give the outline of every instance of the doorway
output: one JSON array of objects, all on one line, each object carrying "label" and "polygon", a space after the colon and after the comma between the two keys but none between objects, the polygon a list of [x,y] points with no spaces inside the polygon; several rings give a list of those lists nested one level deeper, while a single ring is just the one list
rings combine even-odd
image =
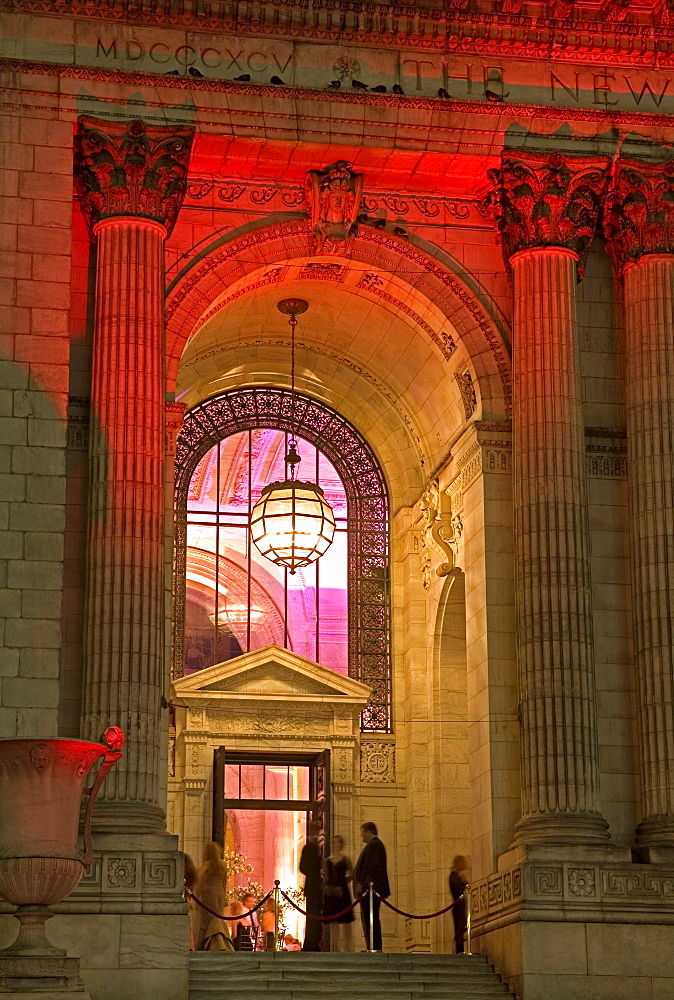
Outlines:
[{"label": "doorway", "polygon": [[[317,753],[254,753],[232,752],[221,746],[214,751],[213,839],[229,851],[230,855],[242,859],[248,869],[234,874],[230,891],[235,893],[246,885],[258,886],[265,894],[279,878],[281,888],[304,907],[301,891],[304,880],[299,870],[301,851],[306,840],[309,821],[315,820],[319,825],[319,847],[324,858],[330,835],[330,750]],[[300,940],[304,932],[304,918],[290,907],[284,915],[285,928]]]}]

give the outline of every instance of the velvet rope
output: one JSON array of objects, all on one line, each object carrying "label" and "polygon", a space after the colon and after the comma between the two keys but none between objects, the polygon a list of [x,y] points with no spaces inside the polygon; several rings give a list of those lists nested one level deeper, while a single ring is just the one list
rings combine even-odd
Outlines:
[{"label": "velvet rope", "polygon": [[375,895],[389,908],[395,912],[410,919],[415,919],[419,920],[435,918],[453,909],[460,901],[464,899],[464,894],[444,908],[436,912],[430,914],[420,915],[411,914],[399,909],[375,891]]},{"label": "velvet rope", "polygon": [[353,901],[350,906],[336,914],[329,916],[319,916],[309,913],[303,909],[297,904],[281,889],[281,894],[287,902],[302,914],[309,919],[316,920],[325,923],[330,923],[351,912],[355,907],[359,903],[365,898],[366,893],[363,893]]},{"label": "velvet rope", "polygon": [[[299,912],[307,918],[326,923],[333,922],[352,911],[368,894],[367,890],[357,897],[350,906],[336,914],[329,916],[320,916],[312,914],[304,910],[290,897],[281,889],[279,894]],[[198,906],[217,918],[230,921],[237,921],[249,916],[258,910],[274,893],[273,889],[268,892],[255,907],[248,911],[237,915],[228,915],[220,914],[213,910],[196,897],[190,890],[185,888],[187,895],[196,902]],[[450,911],[465,897],[461,896],[444,908],[436,912],[422,915],[411,914],[396,907],[374,890],[374,893],[384,905],[395,912],[407,918],[420,920],[425,919],[432,919]]]},{"label": "velvet rope", "polygon": [[228,921],[238,921],[249,916],[258,910],[273,894],[274,890],[270,890],[260,901],[257,905],[250,910],[241,914],[231,915],[220,914],[213,910],[196,897],[187,887],[185,890],[188,896],[196,902],[198,906],[217,918]]}]

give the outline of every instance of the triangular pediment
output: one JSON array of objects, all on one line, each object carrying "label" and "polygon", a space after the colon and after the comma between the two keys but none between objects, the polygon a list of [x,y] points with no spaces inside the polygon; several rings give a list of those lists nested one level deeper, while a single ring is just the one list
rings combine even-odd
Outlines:
[{"label": "triangular pediment", "polygon": [[367,703],[370,692],[366,686],[352,679],[276,645],[270,645],[173,681],[172,700],[177,703],[206,699],[219,699],[255,697],[283,701],[343,701],[352,704]]}]

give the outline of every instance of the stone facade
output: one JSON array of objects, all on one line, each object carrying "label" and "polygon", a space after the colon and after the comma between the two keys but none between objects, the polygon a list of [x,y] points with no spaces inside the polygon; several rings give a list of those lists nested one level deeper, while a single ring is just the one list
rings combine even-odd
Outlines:
[{"label": "stone facade", "polygon": [[[674,32],[669,5],[530,3],[384,5],[173,3],[7,0],[0,57],[5,93],[1,132],[0,487],[0,736],[95,736],[110,722],[126,729],[128,750],[96,809],[96,859],[75,893],[55,909],[51,939],[80,957],[89,994],[186,1000],[188,929],[180,850],[198,855],[210,832],[214,748],[332,751],[333,826],[355,851],[360,822],[375,819],[389,850],[396,903],[419,913],[447,904],[446,874],[456,853],[472,861],[473,948],[486,952],[522,999],[668,1000],[674,996],[674,809],[672,401],[672,139]],[[357,722],[369,688],[283,650],[248,655],[171,683],[173,468],[183,412],[226,388],[289,385],[288,329],[275,304],[290,294],[310,302],[297,338],[297,387],[349,420],[369,443],[386,481],[391,515],[392,731],[361,733]],[[416,922],[385,915],[386,950],[451,951],[452,917]],[[14,937],[9,906],[1,906],[0,939]]]}]

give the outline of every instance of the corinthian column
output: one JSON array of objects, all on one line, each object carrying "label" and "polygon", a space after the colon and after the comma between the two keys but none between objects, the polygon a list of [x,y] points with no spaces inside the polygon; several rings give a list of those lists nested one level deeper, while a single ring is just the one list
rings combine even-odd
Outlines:
[{"label": "corinthian column", "polygon": [[105,798],[97,809],[100,826],[126,828],[138,833],[164,830],[164,815],[160,802],[160,739],[162,700],[166,685],[164,645],[164,560],[165,404],[163,303],[164,285],[164,239],[175,223],[184,192],[192,135],[190,130],[150,125],[138,120],[116,123],[80,117],[76,153],[76,177],[90,233],[97,240],[96,297],[92,386],[88,537],[82,735],[92,739],[111,721],[128,735],[120,770],[106,785]]},{"label": "corinthian column", "polygon": [[633,590],[633,620],[641,767],[642,818],[637,830],[636,843],[645,847],[674,846],[674,163],[662,149],[648,162],[620,158],[614,171],[605,218],[605,232],[616,272],[623,277],[626,341],[626,404],[631,557]]},{"label": "corinthian column", "polygon": [[507,266],[511,269],[514,289],[513,356],[513,432],[517,641],[522,745],[522,817],[517,825],[516,843],[596,843],[608,840],[607,825],[599,812],[597,734],[583,426],[577,364],[575,287],[594,233],[608,160],[520,152],[503,155],[502,170],[489,172],[496,188],[492,200]]}]

